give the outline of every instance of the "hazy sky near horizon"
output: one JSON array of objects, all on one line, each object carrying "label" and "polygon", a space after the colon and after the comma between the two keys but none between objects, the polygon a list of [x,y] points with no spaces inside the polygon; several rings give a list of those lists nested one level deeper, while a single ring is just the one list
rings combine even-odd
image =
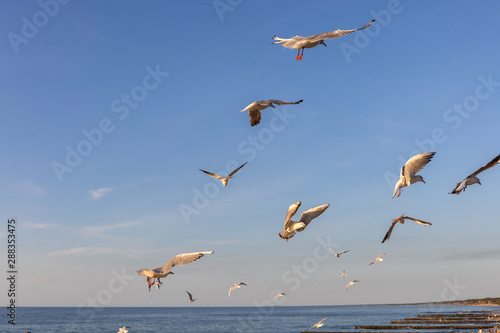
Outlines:
[{"label": "hazy sky near horizon", "polygon": [[[500,223],[498,215],[500,166],[480,174],[482,185],[473,185],[458,196],[448,194],[458,182],[500,153],[500,88],[499,3],[464,1],[419,2],[415,1],[211,1],[87,2],[45,0],[1,3],[0,121],[0,194],[2,263],[6,262],[7,219],[17,219],[17,306],[188,306],[186,289],[198,298],[195,306],[325,305],[414,302],[500,296]],[[376,18],[371,27],[304,51],[303,61],[295,61],[296,51],[271,44],[273,35],[286,38],[361,27]],[[179,253],[215,250],[214,254],[186,266],[175,267],[161,289],[149,292],[137,269],[158,267]],[[437,151],[433,160],[420,173],[426,181],[404,189],[400,198],[391,199],[400,166],[411,156],[424,151]],[[305,210],[330,202],[330,208],[287,243],[279,237],[288,207],[295,201],[303,201],[296,218]],[[304,100],[301,104],[263,110],[261,124],[251,127],[244,106],[261,99]],[[403,213],[433,223],[429,228],[412,223],[397,225],[388,243],[380,244],[392,220]],[[248,164],[225,187],[197,169],[225,174],[248,160]],[[249,285],[226,297],[229,286],[242,281]],[[335,259],[326,248],[352,251]],[[383,262],[367,266],[376,257],[387,252]],[[274,293],[284,291],[287,297],[274,302]],[[362,281],[345,291],[348,280]],[[8,290],[7,280],[1,279],[0,290]]]}]

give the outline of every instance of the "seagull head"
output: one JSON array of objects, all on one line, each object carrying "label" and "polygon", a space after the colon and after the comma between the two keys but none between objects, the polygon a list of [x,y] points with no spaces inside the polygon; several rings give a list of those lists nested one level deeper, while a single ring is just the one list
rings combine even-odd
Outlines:
[{"label": "seagull head", "polygon": [[420,181],[424,183],[424,184],[426,183],[421,175],[415,175],[415,182],[419,182]]},{"label": "seagull head", "polygon": [[322,40],[318,43],[324,45],[326,47],[327,47],[326,42],[325,44],[324,40]]}]

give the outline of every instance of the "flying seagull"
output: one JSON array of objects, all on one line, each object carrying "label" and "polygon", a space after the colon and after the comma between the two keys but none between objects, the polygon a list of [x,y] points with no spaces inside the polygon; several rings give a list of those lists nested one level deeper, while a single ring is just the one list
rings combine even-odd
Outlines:
[{"label": "flying seagull", "polygon": [[250,118],[250,123],[252,127],[260,123],[261,117],[261,111],[269,107],[275,108],[274,104],[279,106],[282,105],[299,104],[304,100],[300,100],[296,102],[289,102],[278,100],[261,100],[253,102],[239,112],[243,112],[248,110],[248,115]]},{"label": "flying seagull", "polygon": [[362,281],[356,280],[352,280],[347,284],[346,288],[346,292],[348,288],[355,283],[360,282]]},{"label": "flying seagull", "polygon": [[423,152],[425,153],[418,154],[409,159],[401,169],[400,173],[400,177],[397,183],[396,182],[394,193],[392,197],[393,199],[397,195],[398,198],[401,194],[403,187],[409,186],[414,183],[420,181],[426,183],[421,175],[416,175],[416,173],[423,169],[430,161],[435,154],[435,152]]},{"label": "flying seagull", "polygon": [[277,294],[274,296],[275,301],[278,297],[286,296],[284,292],[282,292]]},{"label": "flying seagull", "polygon": [[324,325],[323,321],[324,321],[329,317],[326,317],[324,318],[312,326],[308,329],[307,328],[306,332],[309,331],[313,328],[318,328],[323,326]]},{"label": "flying seagull", "polygon": [[175,273],[171,272],[172,268],[177,265],[183,265],[188,264],[199,259],[205,255],[212,254],[215,252],[213,251],[204,251],[202,252],[186,253],[180,254],[174,257],[170,260],[163,266],[153,269],[142,269],[137,271],[138,275],[142,275],[146,276],[146,281],[149,291],[151,287],[155,282],[155,278],[157,288],[159,289],[163,282],[160,282],[160,278],[164,278],[171,274]]},{"label": "flying seagull", "polygon": [[214,173],[213,173],[200,169],[199,170],[212,177],[217,179],[221,180],[222,183],[224,187],[227,186],[229,179],[231,179],[234,175],[237,172],[244,166],[249,162],[245,162],[244,164],[240,166],[229,174],[227,177],[223,177]]},{"label": "flying seagull", "polygon": [[125,326],[121,328],[120,328],[118,332],[116,333],[128,333],[128,332],[127,328],[131,328],[126,326]]},{"label": "flying seagull", "polygon": [[345,269],[344,271],[343,269],[341,276],[342,277],[346,277]]},{"label": "flying seagull", "polygon": [[367,28],[375,22],[375,20],[373,20],[363,27],[358,29],[348,30],[338,30],[305,37],[300,36],[296,36],[288,39],[280,38],[275,35],[273,39],[277,41],[272,44],[282,44],[284,47],[298,50],[296,60],[302,60],[303,53],[305,48],[311,48],[317,46],[321,44],[327,46],[324,41],[326,39],[335,39],[340,37],[357,31],[362,30]]},{"label": "flying seagull", "polygon": [[234,289],[239,288],[243,285],[246,286],[248,285],[242,282],[239,283],[237,283],[230,288],[229,290],[228,297],[230,297],[232,292],[233,292]]},{"label": "flying seagull", "polygon": [[383,258],[381,257],[385,256],[386,253],[383,254],[372,261],[369,265],[373,265],[375,263],[379,261],[383,261]]},{"label": "flying seagull", "polygon": [[291,205],[288,210],[285,220],[284,227],[283,231],[279,232],[279,236],[287,241],[295,235],[295,232],[303,231],[312,220],[322,214],[329,206],[329,204],[322,205],[308,210],[302,213],[300,218],[297,222],[290,220],[294,216],[301,204],[301,202],[299,201]]},{"label": "flying seagull", "polygon": [[492,168],[500,163],[500,155],[499,155],[494,158],[488,163],[484,166],[480,168],[473,173],[466,177],[462,182],[458,183],[457,184],[455,188],[449,194],[458,194],[465,190],[467,186],[477,183],[481,185],[480,181],[476,176],[480,173],[491,168]]},{"label": "flying seagull", "polygon": [[387,232],[382,242],[383,243],[387,240],[389,240],[393,230],[396,224],[399,223],[403,224],[405,223],[405,219],[408,219],[413,221],[419,224],[424,225],[431,225],[431,223],[406,216],[404,214],[392,220],[392,224],[388,231]]},{"label": "flying seagull", "polygon": [[341,255],[350,251],[351,250],[340,251],[342,252],[337,253],[333,250],[330,248],[328,248],[338,259],[340,256]]},{"label": "flying seagull", "polygon": [[197,300],[197,298],[194,298],[193,300],[192,294],[187,291],[185,292],[188,294],[189,298],[190,299],[186,302],[191,303]]}]

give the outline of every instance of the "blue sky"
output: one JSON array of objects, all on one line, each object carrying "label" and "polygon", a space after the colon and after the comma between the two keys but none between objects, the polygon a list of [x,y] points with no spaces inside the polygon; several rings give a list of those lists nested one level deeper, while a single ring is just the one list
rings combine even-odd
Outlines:
[{"label": "blue sky", "polygon": [[[0,13],[1,42],[0,137],[0,209],[4,223],[0,235],[5,250],[8,217],[17,219],[18,306],[186,306],[186,289],[198,298],[197,306],[318,305],[413,302],[499,296],[500,228],[497,209],[500,167],[481,174],[482,186],[474,185],[458,196],[449,195],[455,184],[499,154],[500,50],[497,41],[500,4],[445,0],[437,3],[381,1],[221,1],[190,2],[56,2],[40,1],[2,3]],[[137,269],[158,267],[178,253],[214,250],[214,254],[187,266],[175,267],[160,291],[147,292],[143,277],[136,276]],[[374,26],[305,51],[302,62],[295,61],[296,51],[271,44],[273,35],[286,38],[361,27],[376,18]],[[288,205],[300,200],[304,210],[330,202],[330,209],[287,243],[279,238]],[[438,152],[421,174],[427,181],[404,189],[400,198],[390,199],[400,166],[413,154],[430,150]],[[261,124],[251,128],[247,114],[238,112],[251,102],[262,99],[305,100],[302,104],[263,110]],[[397,226],[389,242],[380,243],[392,219],[404,213],[434,223],[429,228],[409,223]],[[226,173],[248,160],[248,164],[225,187],[197,169]],[[340,258],[325,255],[327,247],[352,250]],[[228,287],[241,280],[249,285],[226,298]],[[363,281],[344,292],[347,280],[339,275],[345,268],[348,278]],[[384,262],[366,266],[381,253],[387,253]],[[276,291],[284,291],[288,298],[272,303]],[[0,286],[7,291],[5,279]]]}]

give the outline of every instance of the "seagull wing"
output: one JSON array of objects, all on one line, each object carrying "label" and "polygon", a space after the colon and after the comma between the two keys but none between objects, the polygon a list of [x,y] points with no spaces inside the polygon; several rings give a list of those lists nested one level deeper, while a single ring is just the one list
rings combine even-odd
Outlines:
[{"label": "seagull wing", "polygon": [[471,178],[476,176],[480,173],[491,168],[492,168],[500,163],[500,155],[499,155],[494,158],[488,163],[484,166],[480,168],[466,178]]},{"label": "seagull wing", "polygon": [[337,254],[340,255],[341,255],[341,254],[349,252],[351,250],[347,250],[343,251]]},{"label": "seagull wing", "polygon": [[188,264],[195,261],[199,259],[205,255],[214,253],[214,251],[204,251],[202,252],[186,253],[180,254],[174,257],[165,264],[164,266],[156,268],[155,271],[160,271],[164,273],[164,274],[170,271],[175,266]]},{"label": "seagull wing", "polygon": [[406,184],[410,184],[410,181],[413,176],[427,165],[435,154],[435,152],[425,152],[414,156],[408,160],[402,168],[401,172],[404,177],[406,181]]},{"label": "seagull wing", "polygon": [[256,107],[257,102],[253,102],[250,104],[240,111],[240,112],[244,112],[244,111],[253,109],[254,107],[255,105]]},{"label": "seagull wing", "polygon": [[190,300],[193,300],[192,294],[187,291],[186,292],[188,295]]},{"label": "seagull wing", "polygon": [[268,100],[267,102],[271,103],[269,104],[274,104],[279,106],[282,105],[301,104],[300,103],[304,101],[302,100],[300,100],[296,102],[289,102],[278,100]]},{"label": "seagull wing", "polygon": [[[398,222],[399,221],[394,221],[389,229],[386,234],[382,242],[383,243],[387,240],[389,240],[393,230],[395,226]],[[376,261],[372,262],[372,265],[374,262]]]},{"label": "seagull wing", "polygon": [[249,162],[245,162],[245,163],[230,173],[228,177],[231,177],[232,176],[237,172],[244,166]]},{"label": "seagull wing", "polygon": [[429,222],[428,222],[416,219],[411,217],[405,216],[402,218],[411,220],[421,225],[433,225]]},{"label": "seagull wing", "polygon": [[298,201],[289,206],[285,220],[285,221],[284,225],[286,231],[287,230],[291,223],[291,219],[296,213],[302,202]]},{"label": "seagull wing", "polygon": [[214,173],[213,173],[200,169],[198,169],[208,175],[217,179],[221,179],[224,178],[219,175]]},{"label": "seagull wing", "polygon": [[310,41],[310,42],[314,42],[319,41],[325,39],[335,39],[348,34],[361,30],[365,29],[372,25],[375,21],[376,20],[372,20],[372,21],[363,27],[358,29],[348,30],[343,30],[337,29],[339,30],[323,33],[308,37]]},{"label": "seagull wing", "polygon": [[[302,222],[306,224],[306,226],[315,218],[322,214],[329,206],[329,204],[325,204],[308,210],[303,212],[301,215],[299,222]],[[298,230],[296,231],[300,231],[302,230]]]}]

